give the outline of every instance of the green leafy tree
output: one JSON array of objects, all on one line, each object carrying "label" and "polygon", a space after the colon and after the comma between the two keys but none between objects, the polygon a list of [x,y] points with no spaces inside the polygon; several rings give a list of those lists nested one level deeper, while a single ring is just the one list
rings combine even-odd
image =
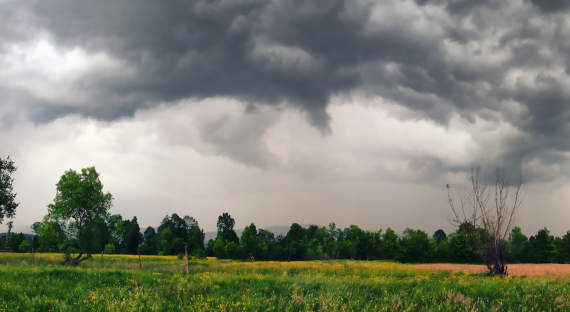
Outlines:
[{"label": "green leafy tree", "polygon": [[217,236],[221,236],[222,240],[226,242],[230,242],[239,243],[238,237],[234,230],[235,220],[228,213],[224,213],[218,217],[217,226]]},{"label": "green leafy tree", "polygon": [[80,251],[85,251],[86,254],[99,253],[102,251],[109,240],[109,232],[104,218],[95,218],[84,225],[79,232],[77,241]]},{"label": "green leafy tree", "polygon": [[325,259],[330,257],[327,253],[328,233],[326,228],[315,225],[310,225],[307,230],[306,235],[307,233],[307,258],[316,260],[317,259]]},{"label": "green leafy tree", "polygon": [[202,229],[201,231],[197,223],[190,223],[191,225],[188,231],[187,240],[187,244],[189,252],[194,256],[199,257],[204,257],[205,255],[204,241],[205,235]]},{"label": "green leafy tree", "polygon": [[123,249],[124,243],[124,239],[125,235],[124,230],[125,229],[123,225],[124,221],[121,215],[117,214],[114,214],[107,217],[106,223],[107,221],[107,226],[109,233],[109,243],[114,244],[114,251],[119,251]]},{"label": "green leafy tree", "polygon": [[238,249],[239,251],[239,245],[232,241],[228,242],[223,240],[221,237],[217,237],[212,244],[212,251],[214,256],[218,258],[239,258]]},{"label": "green leafy tree", "polygon": [[210,240],[208,243],[208,249],[211,250],[211,255],[215,256],[217,258],[228,258],[225,247],[226,244],[221,237],[216,237],[216,239],[214,240]]},{"label": "green leafy tree", "polygon": [[263,229],[258,229],[258,237],[262,242],[262,249],[263,247],[262,253],[260,257],[263,259],[278,259],[280,254],[280,247],[277,243],[273,232]]},{"label": "green leafy tree", "polygon": [[182,238],[186,237],[189,227],[185,220],[175,213],[170,216],[165,216],[162,221],[158,229],[159,234],[165,228],[170,229],[174,236]]},{"label": "green leafy tree", "polygon": [[338,228],[337,228],[335,223],[329,223],[327,230],[327,239],[325,242],[325,251],[330,258],[336,259],[340,257],[339,240],[342,239],[342,231]]},{"label": "green leafy tree", "polygon": [[523,234],[520,227],[514,227],[509,236],[509,239],[507,247],[507,257],[509,261],[515,263],[528,261],[527,255],[529,246],[529,242],[527,237]]},{"label": "green leafy tree", "polygon": [[440,243],[435,245],[434,252],[434,260],[436,261],[440,261],[447,262],[451,261],[451,251],[450,244],[448,240],[445,240],[440,242]]},{"label": "green leafy tree", "polygon": [[5,217],[10,218],[14,218],[16,209],[20,205],[16,201],[16,194],[13,189],[13,183],[14,179],[12,177],[16,170],[14,163],[9,157],[5,159],[0,158],[0,224],[2,223]]},{"label": "green leafy tree", "polygon": [[306,241],[306,231],[302,226],[297,223],[293,223],[290,228],[282,242],[284,248],[287,254],[287,260],[305,260],[307,256],[308,245]]},{"label": "green leafy tree", "polygon": [[535,263],[547,263],[551,261],[554,254],[554,247],[553,243],[554,239],[550,234],[549,229],[543,228],[535,235],[530,237],[529,242],[529,255],[530,259],[529,260]]},{"label": "green leafy tree", "polygon": [[351,225],[343,230],[342,240],[340,240],[340,253],[343,258],[358,259],[364,260],[368,258],[368,237],[367,233],[355,225]]},{"label": "green leafy tree", "polygon": [[555,250],[556,258],[557,262],[562,263],[570,263],[570,231],[567,231],[565,235],[557,240],[555,244]]},{"label": "green leafy tree", "polygon": [[375,232],[365,232],[367,240],[366,243],[366,259],[381,259],[383,254],[382,229]]},{"label": "green leafy tree", "polygon": [[256,226],[252,223],[243,230],[239,246],[242,257],[248,258],[258,259],[262,257],[264,249],[266,246],[264,241],[258,235]]},{"label": "green leafy tree", "polygon": [[107,254],[114,254],[115,252],[115,245],[111,243],[107,243],[104,248],[104,253]]},{"label": "green leafy tree", "polygon": [[432,237],[433,237],[435,244],[438,245],[442,243],[443,242],[448,240],[447,236],[444,230],[440,229],[439,229],[435,231]]},{"label": "green leafy tree", "polygon": [[182,218],[177,214],[175,213],[170,216],[164,217],[158,229],[156,247],[158,252],[164,254],[183,254],[186,248],[188,248],[188,252],[196,256],[202,256],[205,254],[204,249],[204,233],[199,227],[197,222],[194,218],[187,216]]},{"label": "green leafy tree", "polygon": [[77,249],[78,253],[74,258],[68,252],[64,263],[75,265],[90,257],[95,248],[103,248],[104,244],[96,236],[104,232],[102,224],[107,217],[112,204],[112,194],[103,192],[103,185],[100,180],[99,175],[94,167],[83,168],[80,173],[73,170],[69,170],[64,173],[57,184],[57,192],[53,203],[48,206],[48,212],[49,220],[60,223],[66,230],[69,242],[67,250]]},{"label": "green leafy tree", "polygon": [[143,240],[143,236],[141,233],[140,228],[136,215],[132,220],[128,220],[123,223],[124,231],[123,229],[124,236],[123,241],[125,250],[129,253],[133,254],[137,252],[139,246]]},{"label": "green leafy tree", "polygon": [[21,252],[30,252],[32,249],[32,245],[28,240],[24,239],[20,244],[18,247],[18,251]]},{"label": "green leafy tree", "polygon": [[184,245],[182,240],[176,238],[170,229],[171,228],[163,228],[159,233],[157,239],[157,250],[160,255],[170,255],[180,253],[180,250],[184,248]]},{"label": "green leafy tree", "polygon": [[450,261],[451,256],[449,243],[447,234],[441,229],[437,229],[432,236],[432,237],[435,244],[434,249],[433,259],[436,261]]},{"label": "green leafy tree", "polygon": [[428,262],[432,260],[433,251],[434,247],[434,242],[429,238],[428,234],[420,230],[406,229],[403,234],[400,244],[402,249],[402,255],[400,259],[409,262]]},{"label": "green leafy tree", "polygon": [[38,250],[45,252],[55,252],[60,250],[60,246],[63,244],[66,239],[66,234],[63,227],[61,223],[53,221],[46,217],[43,222],[37,222],[37,224],[34,224],[34,232],[36,235],[38,243]]},{"label": "green leafy tree", "polygon": [[384,234],[382,238],[383,248],[383,257],[386,259],[396,259],[400,257],[401,251],[399,243],[397,234],[389,227]]},{"label": "green leafy tree", "polygon": [[9,250],[10,250],[18,253],[20,244],[25,240],[25,237],[22,232],[17,234],[13,234],[9,235],[7,240],[6,244]]},{"label": "green leafy tree", "polygon": [[157,236],[156,232],[154,228],[150,226],[148,226],[145,230],[143,234],[143,243],[140,248],[140,251],[146,254],[153,254],[157,252],[156,249],[156,236]]},{"label": "green leafy tree", "polygon": [[469,263],[477,263],[481,261],[481,260],[477,252],[478,249],[474,246],[472,236],[465,230],[461,228],[456,232],[449,236],[449,250],[452,262]]},{"label": "green leafy tree", "polygon": [[224,213],[218,217],[217,226],[217,235],[215,240],[212,244],[212,248],[211,249],[214,255],[219,258],[240,258],[239,251],[239,240],[237,235],[234,230],[235,221],[228,213]]}]

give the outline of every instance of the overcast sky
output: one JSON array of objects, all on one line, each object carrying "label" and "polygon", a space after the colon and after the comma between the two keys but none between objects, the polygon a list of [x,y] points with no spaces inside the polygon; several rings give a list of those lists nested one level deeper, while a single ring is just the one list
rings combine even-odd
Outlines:
[{"label": "overcast sky", "polygon": [[215,229],[217,216],[226,211],[235,217],[238,229],[254,221],[259,227],[300,223],[358,225],[367,229],[414,227],[431,232],[440,227],[451,231],[445,185],[465,183],[470,167],[505,167],[508,173],[522,172],[526,184],[524,204],[516,221],[528,235],[545,226],[557,235],[570,229],[570,206],[570,0],[382,0],[328,0],[314,1],[292,0],[96,0],[0,0],[0,157],[11,156],[18,166],[15,185],[20,203],[15,221],[15,230],[29,232],[29,225],[42,219],[55,195],[55,185],[65,170],[96,166],[106,190],[115,196],[113,211],[127,217],[137,216],[141,225],[157,225],[165,214],[193,215],[207,232]]}]

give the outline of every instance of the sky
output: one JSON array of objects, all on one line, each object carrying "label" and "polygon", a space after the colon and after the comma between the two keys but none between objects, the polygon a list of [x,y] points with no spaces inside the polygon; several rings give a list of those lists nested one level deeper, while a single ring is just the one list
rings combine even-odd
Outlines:
[{"label": "sky", "polygon": [[16,231],[30,232],[29,225],[42,219],[55,195],[55,185],[65,170],[96,166],[106,190],[115,196],[112,211],[128,218],[137,216],[140,224],[156,226],[166,214],[192,215],[206,231],[215,230],[217,216],[229,211],[239,228],[253,222],[259,227],[296,223],[325,225],[332,221],[341,226],[356,224],[369,230],[417,228],[432,232],[439,228],[453,232],[445,185],[465,186],[471,168],[504,168],[508,175],[524,176],[524,202],[515,221],[529,235],[546,226],[556,235],[570,230],[570,123],[570,1],[558,0],[382,0],[332,0],[312,1],[290,0],[99,0],[0,0],[0,157],[10,156],[16,163],[15,188],[20,204],[14,222]]}]

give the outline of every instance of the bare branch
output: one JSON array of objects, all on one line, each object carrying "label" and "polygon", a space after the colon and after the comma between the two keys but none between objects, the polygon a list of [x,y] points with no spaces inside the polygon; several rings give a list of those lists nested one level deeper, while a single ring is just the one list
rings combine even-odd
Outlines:
[{"label": "bare branch", "polygon": [[[459,208],[451,193],[451,187],[447,184],[449,205],[454,216],[454,222],[458,225],[466,224],[465,228],[475,247],[479,252],[490,271],[494,274],[506,274],[506,245],[505,240],[512,228],[516,213],[522,204],[521,193],[522,185],[522,179],[514,186],[508,183],[504,169],[497,169],[493,191],[489,192],[489,185],[481,177],[481,169],[471,169],[470,183],[472,188],[463,197],[467,199],[467,206],[462,198],[459,202]],[[494,203],[489,205],[492,193],[494,193]]]}]

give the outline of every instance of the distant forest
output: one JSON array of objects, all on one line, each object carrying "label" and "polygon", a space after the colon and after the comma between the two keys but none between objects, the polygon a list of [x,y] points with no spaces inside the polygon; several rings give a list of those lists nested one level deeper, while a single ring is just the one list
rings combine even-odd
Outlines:
[{"label": "distant forest", "polygon": [[[304,227],[296,223],[292,224],[285,235],[277,235],[267,230],[257,228],[253,223],[246,227],[239,238],[234,228],[235,220],[226,212],[218,217],[216,237],[205,244],[205,234],[194,218],[175,214],[165,217],[157,228],[147,227],[142,233],[137,218],[125,219],[120,215],[109,213],[113,199],[112,195],[103,191],[103,185],[95,168],[90,166],[79,171],[67,170],[56,185],[56,195],[43,221],[32,224],[34,235],[12,234],[13,221],[8,222],[8,233],[0,235],[0,249],[21,252],[65,252],[65,264],[77,265],[95,253],[107,253],[177,255],[188,253],[196,257],[213,256],[219,258],[257,260],[378,259],[394,260],[406,262],[444,262],[477,263],[485,262],[492,270],[489,259],[500,264],[497,274],[503,274],[504,259],[510,263],[522,262],[543,263],[549,262],[570,263],[570,231],[561,237],[555,237],[545,228],[529,238],[524,235],[519,227],[513,228],[509,236],[510,221],[519,203],[515,200],[511,213],[505,214],[508,187],[499,173],[495,190],[497,195],[497,219],[486,218],[483,223],[456,215],[457,231],[449,234],[440,229],[431,235],[421,230],[407,229],[400,235],[391,229],[372,231],[364,230],[355,225],[342,229],[331,223],[326,228],[313,225]],[[12,219],[18,206],[12,184],[16,168],[10,157],[0,160],[0,224],[4,217]],[[471,177],[475,198],[485,198],[485,189],[473,173]],[[482,207],[481,215],[485,213],[486,206],[478,205],[473,216]],[[502,229],[504,224],[505,234],[498,235],[493,229]],[[449,196],[451,208],[455,214],[453,202]],[[520,184],[514,195],[519,195]]]},{"label": "distant forest", "polygon": [[[353,224],[343,229],[337,228],[333,222],[326,227],[312,225],[304,227],[296,223],[292,224],[286,235],[276,235],[272,232],[257,228],[254,224],[247,226],[239,238],[234,229],[235,220],[226,212],[217,219],[217,237],[204,244],[204,232],[193,217],[174,215],[164,217],[158,228],[147,227],[142,233],[136,217],[130,220],[124,219],[119,215],[111,215],[101,227],[96,236],[91,236],[89,243],[92,247],[89,253],[107,253],[177,255],[183,254],[186,247],[190,254],[196,257],[213,256],[219,258],[254,260],[295,260],[350,259],[371,260],[382,259],[406,262],[440,262],[481,263],[481,257],[471,242],[464,226],[460,226],[455,233],[446,233],[441,229],[434,232],[431,236],[421,230],[407,229],[400,235],[389,228],[384,231],[366,231]],[[524,262],[539,263],[555,262],[560,263],[570,263],[570,230],[562,237],[553,237],[546,228],[527,238],[518,226],[511,231],[507,246],[507,256],[510,263]],[[34,235],[14,234],[1,234],[0,239],[0,249],[21,252],[28,252],[34,249],[41,252],[74,252],[73,248],[77,242],[69,241],[68,236],[56,223],[43,224],[38,222],[33,225]]]}]

